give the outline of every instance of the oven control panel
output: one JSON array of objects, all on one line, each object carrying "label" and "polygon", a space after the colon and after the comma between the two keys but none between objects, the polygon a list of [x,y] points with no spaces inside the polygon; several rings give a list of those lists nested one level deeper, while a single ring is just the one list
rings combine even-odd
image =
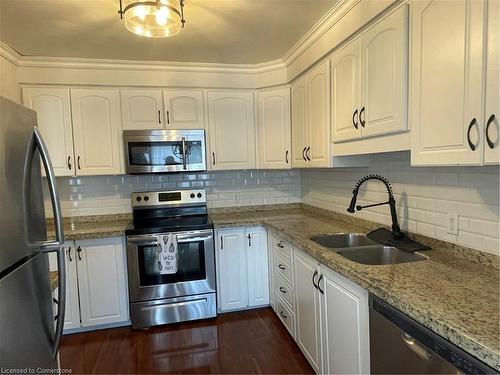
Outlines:
[{"label": "oven control panel", "polygon": [[199,204],[206,204],[206,193],[205,189],[197,189],[193,190],[158,191],[138,192],[132,193],[132,207],[142,207],[161,206],[170,205]]}]

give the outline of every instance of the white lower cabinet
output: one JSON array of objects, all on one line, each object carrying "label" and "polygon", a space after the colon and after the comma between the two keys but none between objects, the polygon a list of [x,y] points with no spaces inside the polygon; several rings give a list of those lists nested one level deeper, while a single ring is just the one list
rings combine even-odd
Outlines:
[{"label": "white lower cabinet", "polygon": [[[272,260],[273,261],[271,278],[274,291],[273,309],[297,343],[297,344],[317,374],[364,374],[370,372],[369,327],[369,315],[368,292],[356,284],[323,265],[300,249],[293,247],[275,233],[271,233],[269,242],[273,253]],[[283,277],[283,270],[279,265],[286,267],[292,266],[293,270],[290,281]]]},{"label": "white lower cabinet", "polygon": [[127,277],[125,255],[125,249],[122,236],[111,238],[93,239],[77,241],[68,241],[64,246],[66,257],[66,308],[64,330],[71,330],[96,326],[121,323],[129,321],[129,312],[127,288]]},{"label": "white lower cabinet", "polygon": [[268,257],[267,252],[267,234],[265,229],[261,227],[253,227],[245,228],[239,227],[218,230],[216,238],[216,260],[218,310],[222,312],[239,310],[252,307],[269,305]]},{"label": "white lower cabinet", "polygon": [[320,296],[317,290],[317,284],[319,269],[319,262],[298,249],[294,249],[294,273],[295,283],[296,317],[297,322],[296,335],[296,340],[298,345],[315,371],[320,373],[321,365],[321,319]]},{"label": "white lower cabinet", "polygon": [[366,374],[370,372],[369,341],[369,315],[368,292],[364,289],[324,266],[320,264],[320,272],[322,279],[319,286],[323,292],[321,296],[322,335],[323,373],[328,374]]}]

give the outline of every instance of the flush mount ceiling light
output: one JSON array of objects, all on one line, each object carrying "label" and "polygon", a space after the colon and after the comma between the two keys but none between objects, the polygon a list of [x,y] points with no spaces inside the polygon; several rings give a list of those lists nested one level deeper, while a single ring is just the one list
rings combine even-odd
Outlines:
[{"label": "flush mount ceiling light", "polygon": [[139,35],[149,37],[169,37],[179,33],[184,26],[185,21],[183,12],[184,0],[154,0],[150,1],[132,0],[119,0],[120,8],[118,12],[121,19],[124,19],[125,25],[128,30]]}]

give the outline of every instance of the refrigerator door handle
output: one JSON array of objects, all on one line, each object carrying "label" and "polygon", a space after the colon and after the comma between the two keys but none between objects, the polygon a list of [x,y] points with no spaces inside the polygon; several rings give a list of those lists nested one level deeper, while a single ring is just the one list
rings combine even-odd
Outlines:
[{"label": "refrigerator door handle", "polygon": [[61,248],[52,251],[57,252],[58,281],[58,294],[57,301],[58,299],[57,310],[57,321],[55,330],[54,339],[52,345],[52,355],[53,359],[56,359],[63,331],[65,316],[66,294],[66,276],[65,255],[65,251],[63,247],[59,247]]},{"label": "refrigerator door handle", "polygon": [[56,186],[56,181],[54,172],[47,148],[38,128],[35,125],[34,129],[27,161],[24,167],[24,182],[24,190],[25,202],[28,202],[29,188],[30,188],[27,183],[30,172],[35,149],[38,148],[45,171],[49,188],[54,217],[55,235],[56,239],[47,241],[38,242],[34,245],[41,247],[43,251],[58,251],[60,247],[64,244],[64,236],[62,218],[61,208]]}]

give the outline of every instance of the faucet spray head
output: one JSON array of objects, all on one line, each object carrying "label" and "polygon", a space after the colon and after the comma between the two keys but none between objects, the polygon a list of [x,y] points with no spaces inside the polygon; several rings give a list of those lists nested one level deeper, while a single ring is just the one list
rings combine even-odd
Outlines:
[{"label": "faucet spray head", "polygon": [[357,198],[358,190],[356,189],[353,190],[353,194],[349,207],[347,208],[347,212],[352,213],[356,212],[355,211],[355,207]]}]

